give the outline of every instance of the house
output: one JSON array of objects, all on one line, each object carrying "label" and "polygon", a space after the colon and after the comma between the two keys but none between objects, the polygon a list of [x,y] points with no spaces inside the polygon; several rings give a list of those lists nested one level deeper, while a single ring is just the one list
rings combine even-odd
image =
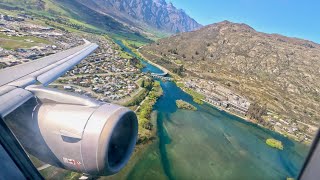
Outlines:
[{"label": "house", "polygon": [[84,92],[80,89],[76,89],[75,92],[77,93],[81,93]]},{"label": "house", "polygon": [[74,89],[70,86],[64,86],[64,90],[71,90]]}]

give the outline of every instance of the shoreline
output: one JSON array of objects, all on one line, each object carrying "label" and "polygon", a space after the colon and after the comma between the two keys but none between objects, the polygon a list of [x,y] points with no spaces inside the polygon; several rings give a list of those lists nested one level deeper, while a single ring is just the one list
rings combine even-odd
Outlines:
[{"label": "shoreline", "polygon": [[[246,117],[244,117],[225,108],[218,106],[215,105],[208,102],[203,99],[201,99],[201,101],[206,103],[211,106],[218,109],[218,110],[223,111],[231,115],[233,115],[249,123],[255,124],[256,125],[260,127],[271,131],[279,134],[291,140],[293,140],[297,142],[302,143],[306,145],[310,145],[311,143],[312,142],[305,141],[301,141],[294,136],[289,134],[284,134],[283,132],[274,130],[266,127],[258,123],[254,122],[248,118]],[[160,65],[155,63],[148,59],[139,51],[141,47],[135,50],[140,54],[136,54],[136,53],[132,51],[135,55],[142,58],[142,60],[143,60],[158,68],[172,76],[172,78],[175,80],[172,82],[183,81],[180,77],[170,71],[164,67]],[[188,94],[183,88],[179,87],[181,90]],[[131,47],[127,47],[130,49],[131,51]]]},{"label": "shoreline", "polygon": [[[291,140],[293,140],[296,142],[304,144],[310,146],[312,142],[305,141],[301,141],[294,136],[289,134],[284,134],[283,132],[279,131],[273,130],[262,125],[258,123],[253,122],[253,121],[246,117],[244,117],[229,110],[219,106],[217,106],[208,102],[203,99],[201,99],[201,101],[206,103],[211,106],[218,109],[218,110],[223,111],[231,115],[233,115],[249,123],[255,124],[256,125],[260,127],[271,131],[279,134]],[[167,70],[170,75],[174,74],[174,76],[172,76],[175,81],[179,80],[182,81],[184,80],[180,78],[178,79],[176,78],[175,74],[169,71],[165,68],[157,64],[156,65],[156,67],[161,67],[161,71],[163,69]],[[139,52],[145,61],[150,62],[152,62],[149,64],[155,64],[155,63],[150,60],[146,59],[145,58],[140,52]],[[179,87],[181,90],[188,94],[183,88]]]},{"label": "shoreline", "polygon": [[163,71],[164,73],[171,74],[171,72],[164,67],[157,64],[149,60],[141,53],[140,52],[139,50],[141,50],[139,49],[143,47],[144,46],[140,47],[138,50],[137,48],[137,53],[138,51],[139,55],[136,56],[140,56],[142,59],[143,60],[156,67]]},{"label": "shoreline", "polygon": [[[219,110],[219,111],[223,111],[229,114],[237,117],[249,123],[256,125],[260,127],[271,131],[279,134],[287,138],[296,142],[304,144],[310,146],[312,142],[305,141],[301,141],[295,137],[289,134],[285,134],[280,131],[273,130],[262,125],[258,123],[253,122],[252,120],[247,117],[242,116],[231,111],[223,107],[219,106],[216,105],[206,101],[203,99],[200,100],[210,106],[215,108]],[[187,93],[184,89],[179,87],[182,90],[186,93]]]}]

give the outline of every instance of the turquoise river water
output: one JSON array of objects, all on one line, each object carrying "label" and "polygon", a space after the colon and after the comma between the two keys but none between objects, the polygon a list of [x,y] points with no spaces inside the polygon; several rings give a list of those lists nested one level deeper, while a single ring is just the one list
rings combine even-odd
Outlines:
[{"label": "turquoise river water", "polygon": [[[297,176],[307,154],[308,148],[304,145],[291,140],[276,133],[258,126],[206,104],[202,105],[195,104],[190,96],[184,92],[172,82],[160,82],[164,92],[163,96],[159,99],[154,108],[157,113],[157,130],[158,140],[148,147],[148,148],[129,174],[128,179],[216,179],[221,180],[225,179],[230,180],[236,179],[245,180],[253,179],[284,180],[288,177],[297,177]],[[175,102],[178,98],[190,103],[197,107],[198,111],[190,111],[177,109]],[[266,138],[274,138],[282,141],[284,146],[284,150],[278,150],[270,147],[265,144]],[[142,71],[149,71],[157,73],[163,72],[156,67],[144,61],[143,62],[146,66]],[[133,53],[118,41],[116,42],[128,52]]]}]

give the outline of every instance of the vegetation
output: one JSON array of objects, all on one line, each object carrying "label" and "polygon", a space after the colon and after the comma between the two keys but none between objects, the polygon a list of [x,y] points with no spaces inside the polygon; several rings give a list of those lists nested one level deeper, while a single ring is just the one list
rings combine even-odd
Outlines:
[{"label": "vegetation", "polygon": [[[185,33],[170,37],[143,47],[140,50],[143,56],[164,67],[172,72],[180,66],[177,60],[183,60],[183,65],[186,70],[183,74],[187,75],[191,79],[195,79],[199,78],[207,81],[211,81],[228,89],[239,95],[258,102],[253,104],[250,108],[248,115],[254,122],[272,130],[278,120],[269,115],[269,112],[274,112],[282,116],[282,120],[286,121],[291,128],[296,126],[292,124],[307,124],[308,126],[306,131],[300,128],[291,134],[298,136],[305,141],[304,134],[308,137],[313,137],[319,124],[320,111],[316,111],[319,107],[320,98],[314,90],[317,89],[316,84],[320,84],[319,71],[319,61],[315,61],[319,55],[319,46],[308,41],[300,40],[298,44],[296,39],[284,37],[278,39],[277,35],[257,34],[253,29],[242,24],[232,23],[219,23],[191,33]],[[219,33],[220,29],[230,29],[223,37],[209,35]],[[254,52],[250,50],[256,42],[262,42],[260,49]],[[230,30],[236,27],[248,33],[244,37],[240,31],[236,32]],[[295,47],[298,52],[292,53],[289,46]],[[280,128],[274,129],[277,131],[290,131]],[[304,79],[303,74],[310,74],[310,77]],[[318,62],[311,66],[307,66],[311,62]],[[275,45],[271,51],[269,44]],[[222,47],[225,51],[219,51]],[[272,54],[278,54],[278,56],[272,56]],[[272,121],[268,123],[267,118]]]},{"label": "vegetation", "polygon": [[197,103],[198,104],[203,104],[202,99],[206,98],[203,96],[205,95],[200,94],[197,92],[196,92],[190,88],[186,88],[184,89],[186,93],[187,93],[193,97],[193,101]]},{"label": "vegetation", "polygon": [[122,39],[121,41],[123,44],[124,45],[132,51],[137,58],[142,58],[142,57],[138,50],[137,49],[141,46],[147,44],[144,42],[125,40]]},{"label": "vegetation", "polygon": [[42,43],[45,44],[51,44],[50,42],[44,39],[35,37],[27,36],[22,37],[10,36],[6,36],[5,34],[1,33],[0,34],[0,41],[1,47],[8,50],[22,48],[29,48],[37,45]]},{"label": "vegetation", "polygon": [[133,56],[130,60],[130,64],[131,64],[136,67],[140,69],[142,69],[144,66],[138,58],[134,57]]},{"label": "vegetation", "polygon": [[153,125],[151,122],[151,114],[153,110],[153,107],[157,100],[163,93],[161,86],[159,81],[155,81],[151,79],[147,78],[148,79],[140,79],[137,83],[143,90],[137,94],[135,98],[125,104],[124,105],[124,106],[131,107],[137,107],[136,110],[137,115],[139,124],[139,131],[138,144],[142,143],[143,144],[148,142],[148,141],[153,139],[151,129],[152,131]]},{"label": "vegetation", "polygon": [[143,101],[146,96],[147,96],[148,92],[146,89],[144,89],[138,93],[135,97],[126,103],[122,105],[129,107],[127,106],[134,106],[138,105]]},{"label": "vegetation", "polygon": [[163,93],[161,86],[159,81],[155,81],[149,80],[148,81],[144,81],[143,84],[146,89],[150,89],[148,96],[146,97],[144,101],[140,106],[140,108],[138,112],[137,111],[139,122],[139,127],[142,128],[149,130],[153,129],[152,128],[152,125],[150,121],[150,115],[152,111],[153,107],[157,100]]},{"label": "vegetation", "polygon": [[17,15],[17,13],[23,12],[34,17],[39,20],[46,22],[45,24],[64,31],[69,32],[86,32],[96,34],[107,34],[111,37],[115,37],[144,43],[148,43],[152,42],[151,40],[146,38],[139,33],[132,30],[110,17],[104,14],[94,11],[90,9],[84,5],[76,1],[60,1],[44,0],[40,1],[34,0],[26,0],[22,1],[18,0],[5,0],[0,3],[0,8],[11,12],[15,11]]},{"label": "vegetation", "polygon": [[136,54],[138,54],[133,51],[137,51],[138,52],[137,50],[138,48],[147,44],[149,43],[146,42],[137,40],[121,39],[122,43],[129,48]]},{"label": "vegetation", "polygon": [[121,51],[120,56],[121,58],[128,59],[132,59],[133,57],[129,54],[127,52]]},{"label": "vegetation", "polygon": [[266,140],[266,144],[274,148],[276,148],[280,150],[283,150],[283,145],[281,141],[274,139],[271,138]]},{"label": "vegetation", "polygon": [[257,122],[265,126],[268,126],[268,122],[263,119],[263,116],[266,115],[267,115],[267,106],[266,104],[262,105],[258,104],[260,103],[255,102],[251,104],[248,110],[247,115],[250,119],[253,119],[259,121]]},{"label": "vegetation", "polygon": [[185,88],[184,83],[180,82],[176,82],[176,85],[181,88]]},{"label": "vegetation", "polygon": [[182,100],[176,100],[176,104],[179,109],[184,109],[196,111],[197,109],[197,108],[189,103]]},{"label": "vegetation", "polygon": [[[150,79],[152,86],[150,87],[152,87],[148,95],[145,99],[140,106],[140,107],[137,112],[138,119],[139,125],[139,134],[137,143],[140,144],[140,143],[144,144],[154,139],[152,129],[153,129],[153,125],[151,121],[153,119],[151,116],[154,104],[156,103],[157,99],[161,96],[163,92],[159,82],[157,81],[151,81]],[[143,82],[144,85],[145,83],[148,87],[149,82]]]},{"label": "vegetation", "polygon": [[177,68],[175,68],[173,69],[173,73],[174,73],[180,76],[183,76],[183,73],[185,70],[183,65],[181,65]]},{"label": "vegetation", "polygon": [[190,88],[185,87],[183,83],[181,82],[177,82],[176,85],[182,89],[188,94],[192,96],[194,102],[196,102],[198,104],[203,104],[202,98],[203,99],[205,98],[205,96],[195,91]]}]

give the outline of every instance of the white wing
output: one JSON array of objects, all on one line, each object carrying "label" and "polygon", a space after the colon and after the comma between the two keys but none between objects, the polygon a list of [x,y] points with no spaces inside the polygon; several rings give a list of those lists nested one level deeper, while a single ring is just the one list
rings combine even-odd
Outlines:
[{"label": "white wing", "polygon": [[27,86],[35,84],[42,84],[46,86],[52,82],[65,73],[94,51],[98,46],[97,44],[89,42],[85,40],[85,44],[80,46],[63,51],[46,57],[41,58],[35,61],[5,69],[0,70],[0,116],[2,118],[33,97],[33,94],[25,89]]}]

